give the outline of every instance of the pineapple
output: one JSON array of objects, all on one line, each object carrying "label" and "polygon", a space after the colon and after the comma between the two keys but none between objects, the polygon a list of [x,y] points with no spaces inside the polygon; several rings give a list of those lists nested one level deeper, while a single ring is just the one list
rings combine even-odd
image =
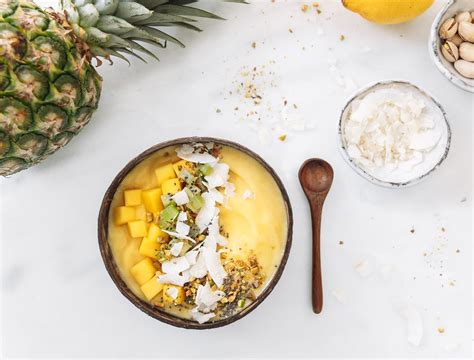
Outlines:
[{"label": "pineapple", "polygon": [[[141,44],[145,43],[163,49],[169,41],[183,47],[182,42],[163,31],[172,26],[201,31],[196,25],[195,17],[221,19],[215,15],[188,5],[194,0],[60,0],[63,11],[43,10],[30,0],[0,0],[0,175],[8,176],[38,163],[68,143],[89,121],[100,100],[102,79],[90,62],[95,58],[100,66],[102,57],[108,60],[113,56],[128,61],[126,56],[134,56],[144,61],[142,54],[158,59],[154,53]],[[237,3],[244,0],[229,0]]]}]

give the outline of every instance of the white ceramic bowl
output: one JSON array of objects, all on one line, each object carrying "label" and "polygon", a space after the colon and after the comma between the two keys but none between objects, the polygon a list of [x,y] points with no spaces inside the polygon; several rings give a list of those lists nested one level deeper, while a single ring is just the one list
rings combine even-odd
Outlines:
[{"label": "white ceramic bowl", "polygon": [[440,26],[444,23],[444,21],[464,11],[474,11],[474,0],[451,0],[436,17],[431,27],[429,43],[429,52],[431,58],[441,73],[453,83],[457,86],[467,91],[474,93],[474,79],[470,79],[462,76],[455,69],[452,63],[448,62],[441,53],[441,40],[438,34]]},{"label": "white ceramic bowl", "polygon": [[[406,81],[392,80],[388,80],[371,84],[357,91],[348,101],[342,110],[339,121],[338,132],[339,149],[344,159],[354,171],[365,179],[377,185],[390,188],[396,188],[407,187],[418,183],[434,172],[446,158],[449,151],[451,139],[451,129],[444,110],[437,100],[425,91],[414,85]],[[406,181],[394,182],[381,179],[370,173],[348,156],[346,143],[344,137],[344,123],[351,110],[352,102],[363,97],[370,92],[376,89],[395,86],[407,87],[421,95],[433,111],[440,115],[440,121],[438,125],[441,126],[442,137],[436,148],[436,153],[433,153],[432,165],[423,174]]]}]

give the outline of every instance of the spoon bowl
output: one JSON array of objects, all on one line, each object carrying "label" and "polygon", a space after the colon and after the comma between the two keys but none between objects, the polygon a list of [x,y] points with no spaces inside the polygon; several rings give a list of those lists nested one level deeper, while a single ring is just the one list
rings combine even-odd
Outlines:
[{"label": "spoon bowl", "polygon": [[303,164],[300,170],[300,181],[305,192],[308,196],[308,192],[313,193],[318,193],[327,192],[330,188],[332,184],[334,174],[332,168],[329,163],[321,159],[309,159]]}]

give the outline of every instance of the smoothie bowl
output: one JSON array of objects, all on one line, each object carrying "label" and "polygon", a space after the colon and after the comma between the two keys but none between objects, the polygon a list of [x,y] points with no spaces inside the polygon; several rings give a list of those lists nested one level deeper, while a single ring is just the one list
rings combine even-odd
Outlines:
[{"label": "smoothie bowl", "polygon": [[99,214],[99,246],[106,268],[117,287],[135,306],[152,317],[178,327],[197,329],[205,329],[223,326],[242,318],[260,304],[273,289],[282,274],[290,251],[292,236],[292,211],[288,196],[281,181],[270,166],[252,151],[229,141],[211,138],[184,138],[156,145],[132,160],[116,177],[105,194]]}]

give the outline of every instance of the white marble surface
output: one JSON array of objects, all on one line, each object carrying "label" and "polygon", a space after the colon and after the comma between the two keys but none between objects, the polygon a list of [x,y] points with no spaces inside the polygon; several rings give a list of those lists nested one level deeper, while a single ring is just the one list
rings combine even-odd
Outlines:
[{"label": "white marble surface", "polygon": [[[257,357],[469,357],[471,353],[472,299],[472,140],[473,96],[454,87],[438,71],[428,58],[427,43],[430,24],[445,1],[437,1],[430,10],[418,19],[405,25],[386,27],[371,24],[342,8],[339,1],[321,1],[323,14],[302,13],[299,1],[261,0],[248,5],[205,3],[206,7],[228,18],[227,22],[204,22],[204,33],[178,32],[188,47],[182,50],[171,45],[160,53],[161,63],[145,65],[134,61],[131,67],[118,61],[113,68],[105,64],[99,69],[105,78],[101,106],[91,122],[71,144],[39,166],[1,182],[1,355],[8,357]],[[97,247],[96,220],[101,199],[112,178],[130,158],[157,142],[187,135],[210,135],[240,142],[262,155],[281,175],[291,199],[295,216],[294,243],[286,269],[278,286],[265,302],[249,316],[225,328],[209,331],[188,331],[167,326],[137,311],[116,289],[105,270]],[[348,167],[337,152],[336,131],[338,115],[352,87],[387,78],[408,79],[435,95],[446,108],[453,131],[452,149],[446,162],[433,176],[415,187],[401,190],[382,189],[363,180]],[[325,158],[335,166],[335,181],[324,211],[322,242],[325,303],[322,315],[313,315],[310,300],[310,220],[306,201],[297,181],[297,169],[304,159],[315,156]],[[270,111],[261,105],[262,122],[278,119],[283,97],[299,106],[288,116],[314,123],[314,128],[301,131],[267,131],[267,124],[258,131],[250,125],[257,121],[245,119],[245,98],[235,93],[236,83],[242,80],[241,68],[267,64],[266,73],[257,79],[266,99],[278,99]],[[410,303],[421,313],[424,335],[419,347],[408,344],[404,320],[394,311],[394,303]],[[353,268],[360,261],[368,261],[375,270],[364,279]],[[332,293],[346,294],[341,304]],[[337,84],[337,73],[346,84],[346,89]],[[277,136],[287,132],[287,141],[279,142]],[[336,59],[338,71],[329,69]],[[347,37],[342,43],[339,39],[341,33]]]}]

